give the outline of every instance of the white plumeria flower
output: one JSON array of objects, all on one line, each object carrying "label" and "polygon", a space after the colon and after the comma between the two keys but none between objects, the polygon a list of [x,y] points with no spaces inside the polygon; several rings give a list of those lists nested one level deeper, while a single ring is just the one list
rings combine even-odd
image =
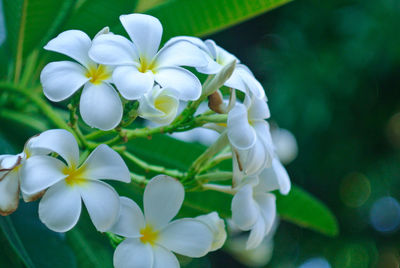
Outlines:
[{"label": "white plumeria flower", "polygon": [[74,136],[66,130],[56,129],[41,133],[41,139],[35,140],[31,146],[36,149],[48,150],[58,154],[65,162],[53,157],[45,155],[36,155],[28,158],[21,170],[21,190],[27,194],[31,194],[46,190],[44,195],[39,204],[39,218],[49,229],[59,232],[65,232],[74,227],[78,220],[81,212],[82,199],[97,230],[104,231],[110,228],[118,218],[120,205],[118,193],[109,185],[100,180],[107,179],[130,182],[130,173],[122,158],[107,145],[100,145],[91,153],[83,164],[79,166],[79,148]]},{"label": "white plumeria flower", "polygon": [[179,107],[179,99],[176,97],[179,95],[175,90],[166,88],[160,88],[157,84],[151,91],[143,95],[139,100],[140,105],[138,111],[140,117],[147,119],[158,124],[168,124],[172,122],[175,118]]},{"label": "white plumeria flower", "polygon": [[233,155],[233,185],[236,187],[244,176],[254,175],[258,173],[263,169],[271,165],[271,161],[273,150],[273,146],[268,123],[264,120],[269,118],[270,114],[267,103],[263,100],[255,97],[252,98],[246,97],[245,104],[237,103],[228,114],[227,124],[228,136],[232,149]]},{"label": "white plumeria flower", "polygon": [[[83,90],[80,99],[80,111],[82,118],[89,126],[105,130],[109,130],[114,128],[121,122],[123,111],[121,99],[116,91],[110,84],[111,80],[112,70],[109,66],[98,64],[89,58],[88,52],[92,44],[91,40],[87,34],[78,30],[68,30],[60,34],[49,42],[44,48],[47,50],[54,51],[68,56],[78,62],[66,61],[52,62],[46,65],[42,71],[40,77],[45,96],[51,101],[58,102],[66,99],[71,96],[83,86]],[[107,34],[107,28],[104,29],[94,39],[104,36],[112,36],[112,33]]]},{"label": "white plumeria flower", "polygon": [[227,236],[224,220],[221,219],[216,212],[211,212],[211,213],[204,215],[197,216],[195,219],[202,221],[205,224],[212,230],[214,239],[213,240],[212,245],[210,251],[215,251],[221,248],[224,244],[226,240]]},{"label": "white plumeria flower", "polygon": [[[26,160],[30,157],[34,155],[44,155],[50,152],[46,150],[36,149],[31,146],[34,141],[43,138],[39,135],[34,137],[33,137],[27,141],[22,152],[16,155],[0,155],[0,215],[6,216],[10,214],[16,210],[18,206],[19,202],[19,197],[21,180],[21,170]],[[33,201],[40,197],[44,192],[33,193],[29,195],[22,192],[22,196],[25,202]]]},{"label": "white plumeria flower", "polygon": [[231,207],[232,213],[232,220],[241,230],[246,231],[250,230],[250,234],[246,246],[247,249],[255,249],[269,233],[272,229],[276,216],[276,198],[273,194],[266,192],[266,189],[260,184],[257,177],[247,177],[247,183],[241,186],[233,198]]},{"label": "white plumeria flower", "polygon": [[231,76],[224,84],[225,86],[239,90],[247,94],[250,93],[258,98],[267,100],[262,86],[249,69],[248,67],[240,63],[239,59],[235,56],[219,46],[212,40],[208,39],[203,42],[201,39],[195,37],[183,36],[179,36],[171,39],[169,42],[175,42],[181,40],[189,41],[201,49],[207,59],[208,65],[197,67],[196,70],[201,73],[208,74],[217,74],[225,66],[233,61],[237,62],[235,69]]},{"label": "white plumeria flower", "polygon": [[189,218],[185,218],[171,221],[179,211],[184,199],[184,189],[181,183],[170,177],[164,175],[160,175],[153,178],[147,185],[144,192],[143,202],[144,208],[144,215],[136,203],[126,197],[121,197],[121,211],[119,219],[110,231],[127,238],[116,248],[114,255],[114,266],[117,268],[140,267],[147,268],[170,268],[179,267],[179,263],[172,251],[179,254],[190,257],[201,257],[211,250],[213,241],[213,231],[205,224],[200,220]]},{"label": "white plumeria flower", "polygon": [[184,100],[195,100],[199,98],[201,93],[201,84],[195,75],[180,66],[190,66],[194,67],[203,66],[207,64],[206,60],[202,52],[190,42],[184,41],[170,42],[158,51],[162,35],[162,26],[159,20],[153,16],[142,14],[132,14],[128,15],[121,15],[120,20],[127,33],[132,41],[131,41],[120,35],[104,35],[100,36],[94,40],[93,45],[89,52],[90,57],[98,63],[117,66],[112,75],[113,81],[123,97],[129,100],[139,99],[143,95],[151,90],[156,82],[162,87],[171,88],[179,92],[179,99]]}]

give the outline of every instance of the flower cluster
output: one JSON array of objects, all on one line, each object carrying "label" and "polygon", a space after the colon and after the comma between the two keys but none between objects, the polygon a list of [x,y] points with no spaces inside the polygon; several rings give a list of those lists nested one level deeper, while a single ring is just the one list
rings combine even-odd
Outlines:
[{"label": "flower cluster", "polygon": [[184,200],[184,189],[181,183],[170,177],[161,174],[149,181],[144,193],[144,216],[137,204],[129,198],[122,197],[109,185],[100,180],[107,179],[130,183],[130,173],[123,159],[107,145],[99,145],[87,158],[80,161],[78,144],[70,132],[60,129],[52,129],[30,139],[21,154],[0,156],[1,177],[0,184],[1,197],[0,202],[0,212],[4,217],[17,209],[20,190],[25,201],[29,202],[41,198],[39,205],[39,219],[50,229],[57,232],[65,232],[73,228],[79,219],[83,202],[96,229],[102,232],[108,231],[127,238],[117,247],[114,257],[114,267],[131,267],[131,263],[139,263],[145,267],[179,267],[179,262],[171,251],[190,257],[202,257],[210,251],[220,249],[226,240],[225,224],[216,213],[171,221],[177,214]]},{"label": "flower cluster", "polygon": [[[91,127],[103,130],[115,130],[118,134],[116,141],[120,139],[123,132],[135,131],[131,129],[121,129],[123,116],[133,111],[134,117],[138,116],[161,125],[176,124],[168,130],[182,131],[199,126],[211,128],[219,133],[219,139],[196,160],[187,172],[181,173],[174,178],[163,167],[152,170],[165,174],[143,181],[147,184],[143,197],[144,213],[134,201],[126,197],[120,197],[116,191],[102,180],[114,180],[129,183],[134,176],[129,170],[120,154],[105,144],[83,142],[81,157],[77,140],[72,133],[61,129],[48,130],[30,139],[21,154],[0,156],[0,213],[5,216],[17,209],[20,191],[26,202],[41,198],[39,205],[39,218],[50,229],[59,232],[66,232],[75,226],[79,218],[83,202],[95,227],[98,231],[111,233],[125,239],[115,248],[114,267],[179,267],[179,262],[172,252],[191,257],[201,257],[211,251],[221,248],[226,239],[225,223],[216,212],[194,218],[173,219],[177,214],[184,201],[185,188],[193,182],[204,189],[233,193],[231,206],[233,223],[243,231],[250,231],[246,249],[255,249],[271,231],[276,218],[275,189],[287,195],[291,186],[289,176],[278,158],[267,121],[270,114],[264,89],[247,67],[234,56],[210,40],[203,41],[196,37],[181,36],[170,39],[159,49],[163,30],[160,21],[152,16],[140,14],[121,15],[120,20],[130,39],[111,33],[107,27],[102,30],[92,39],[84,32],[77,30],[64,31],[43,48],[69,56],[73,61],[51,62],[44,67],[40,76],[44,94],[49,100],[57,102],[65,100],[76,94],[79,99],[79,111],[84,122]],[[210,160],[217,158],[216,153],[227,152],[232,160],[231,187],[203,182],[197,179],[211,168]],[[196,119],[195,113],[201,102],[207,99],[210,110]],[[198,72],[210,77],[202,84],[195,74],[181,66],[192,67]],[[180,117],[180,122],[177,116],[181,101],[191,101]],[[79,129],[71,128],[81,141],[83,135]],[[217,116],[208,121],[207,115]],[[228,98],[224,100],[223,87]],[[106,144],[115,145],[114,139]],[[140,159],[135,163],[144,166]]]},{"label": "flower cluster", "polygon": [[200,67],[208,64],[199,49],[188,41],[181,40],[171,41],[166,44],[158,51],[162,35],[162,26],[158,19],[151,16],[140,14],[133,14],[120,16],[121,22],[131,40],[119,35],[109,32],[108,28],[104,28],[91,40],[84,32],[76,30],[65,31],[49,42],[44,48],[67,55],[77,62],[68,61],[52,62],[45,66],[41,74],[41,80],[46,97],[53,101],[61,101],[66,99],[83,87],[80,99],[80,112],[84,121],[90,126],[105,130],[113,129],[120,123],[123,113],[123,108],[121,99],[116,90],[127,100],[138,100],[140,104],[140,117],[168,125],[176,116],[179,100],[195,100],[199,98],[201,93],[201,83],[195,75],[180,66]]},{"label": "flower cluster", "polygon": [[229,104],[223,101],[221,91],[216,91],[209,98],[209,105],[215,112],[228,114],[227,125],[207,125],[222,134],[226,133],[231,147],[233,163],[232,191],[234,195],[231,208],[233,222],[243,231],[251,230],[247,244],[247,249],[256,248],[269,233],[276,218],[276,210],[275,197],[271,192],[278,189],[284,195],[289,193],[291,185],[289,177],[278,157],[272,139],[268,122],[264,120],[269,118],[270,114],[264,89],[247,67],[239,62],[236,57],[217,45],[211,40],[204,41],[193,37],[177,37],[172,40],[187,40],[197,46],[204,54],[208,62],[207,67],[196,68],[198,72],[206,74],[216,74],[225,66],[234,60],[238,63],[229,79],[223,84],[232,89],[237,89],[245,94],[243,103],[237,101],[233,92],[229,100]]}]

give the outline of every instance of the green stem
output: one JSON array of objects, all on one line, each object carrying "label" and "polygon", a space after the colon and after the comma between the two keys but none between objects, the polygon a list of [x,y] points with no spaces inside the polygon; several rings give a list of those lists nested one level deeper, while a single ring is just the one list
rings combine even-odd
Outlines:
[{"label": "green stem", "polygon": [[82,145],[86,148],[93,148],[97,146],[94,143],[93,146],[89,145],[89,144],[85,137],[82,133],[78,125],[78,117],[76,114],[77,107],[78,103],[74,104],[69,104],[68,107],[70,111],[70,125],[71,127],[74,131],[77,137],[80,141]]},{"label": "green stem", "polygon": [[138,184],[142,185],[146,185],[149,181],[150,180],[147,180],[145,176],[139,175],[132,172],[130,172],[131,178],[132,181]]},{"label": "green stem", "polygon": [[196,180],[200,183],[206,183],[212,181],[222,181],[231,180],[233,175],[232,172],[228,172],[222,171],[220,172],[212,172],[201,175],[196,176]]},{"label": "green stem", "polygon": [[115,133],[115,130],[104,131],[98,130],[96,131],[94,131],[86,135],[85,136],[86,139],[88,139],[92,140],[97,139],[109,134]]},{"label": "green stem", "polygon": [[124,157],[140,167],[146,171],[146,172],[151,171],[157,173],[161,173],[175,178],[180,179],[184,177],[184,173],[181,172],[177,170],[170,169],[160,166],[149,164],[130,153],[126,151],[121,153]]},{"label": "green stem", "polygon": [[232,158],[232,153],[230,152],[226,152],[228,153],[221,153],[216,156],[201,168],[200,173],[201,173],[210,169],[214,167],[220,163],[225,160],[228,160]]},{"label": "green stem", "polygon": [[225,193],[233,195],[236,193],[236,189],[235,191],[231,186],[226,185],[210,184],[203,184],[202,186],[203,190],[211,190]]},{"label": "green stem", "polygon": [[227,114],[219,114],[205,115],[204,114],[197,116],[194,120],[196,125],[203,125],[207,123],[222,123],[222,124],[227,122]]},{"label": "green stem", "polygon": [[188,171],[188,174],[184,181],[189,180],[191,180],[195,175],[199,173],[204,163],[210,159],[216,154],[222,150],[228,143],[228,140],[227,133],[225,130],[220,136],[214,144],[213,144],[202,154],[194,161]]}]

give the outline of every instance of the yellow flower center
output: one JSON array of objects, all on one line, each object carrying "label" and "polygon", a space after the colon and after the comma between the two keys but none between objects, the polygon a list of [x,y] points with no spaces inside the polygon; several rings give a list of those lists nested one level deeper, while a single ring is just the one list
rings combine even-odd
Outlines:
[{"label": "yellow flower center", "polygon": [[142,243],[148,243],[153,246],[158,238],[159,232],[154,230],[150,225],[146,225],[145,228],[141,229],[140,232],[141,235],[140,239]]},{"label": "yellow flower center", "polygon": [[148,71],[153,71],[151,72],[155,73],[155,70],[156,66],[154,61],[149,62],[149,61],[143,58],[144,59],[140,59],[140,66],[138,68],[139,71],[143,73],[146,73]]},{"label": "yellow flower center", "polygon": [[95,84],[99,84],[105,80],[109,78],[110,78],[111,74],[104,65],[99,65],[97,66],[93,65],[95,66],[90,66],[86,72],[85,76],[88,78],[92,78],[90,80],[91,83]]},{"label": "yellow flower center", "polygon": [[155,108],[165,113],[165,114],[169,114],[174,107],[174,100],[172,97],[163,95],[165,96],[160,96],[155,100],[154,105]]},{"label": "yellow flower center", "polygon": [[78,169],[74,167],[65,167],[63,171],[64,174],[69,176],[65,179],[65,180],[68,185],[72,187],[73,186],[78,185],[82,185],[86,183],[87,181],[87,179],[85,177],[85,168],[83,167],[78,168]]}]

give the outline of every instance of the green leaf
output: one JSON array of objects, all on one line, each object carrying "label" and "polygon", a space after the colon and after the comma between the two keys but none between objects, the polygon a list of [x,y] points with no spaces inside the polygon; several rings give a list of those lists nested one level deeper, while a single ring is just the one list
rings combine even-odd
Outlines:
[{"label": "green leaf", "polygon": [[38,208],[37,203],[26,203],[20,202],[18,210],[9,216],[4,217],[0,217],[0,227],[14,250],[27,267],[49,267],[72,268],[76,267],[76,261],[73,253],[67,244],[64,238],[59,234],[51,231],[39,221],[37,212]]},{"label": "green leaf", "polygon": [[9,242],[19,257],[28,268],[32,267],[36,267],[35,266],[29,255],[26,250],[24,245],[21,240],[19,235],[14,226],[12,221],[10,217],[6,216],[8,217],[0,217],[0,227]]},{"label": "green leaf", "polygon": [[78,29],[86,32],[89,36],[93,36],[103,28],[106,26],[113,26],[119,24],[119,16],[122,14],[126,14],[133,13],[137,3],[137,0],[116,0],[112,1],[108,0],[82,0],[77,3],[74,11],[64,27],[64,29]]},{"label": "green leaf", "polygon": [[231,218],[231,204],[233,196],[228,194],[223,193],[214,191],[205,191],[203,192],[187,192],[185,195],[184,207],[181,213],[184,214],[183,216],[195,217],[201,214],[207,214],[214,211],[217,211],[219,215],[224,218]]},{"label": "green leaf", "polygon": [[164,38],[169,38],[178,35],[183,35],[202,36],[211,34],[251,18],[291,1],[292,0],[202,0],[196,0],[188,1],[179,0],[175,1],[170,1],[145,12],[159,18],[163,25],[165,31]]},{"label": "green leaf", "polygon": [[57,30],[75,1],[76,0],[64,0],[60,1],[48,0],[15,0],[9,1],[3,1],[6,28],[7,32],[7,41],[14,54],[16,73],[15,73],[17,82],[21,71],[23,58],[24,58],[36,47],[44,44],[53,33]]},{"label": "green leaf", "polygon": [[300,226],[314,230],[329,236],[335,236],[338,234],[339,230],[338,224],[336,219],[332,212],[322,203],[308,193],[296,186],[292,186],[290,193],[286,197],[277,193],[277,209],[279,214],[282,219],[291,222]]},{"label": "green leaf", "polygon": [[135,10],[135,12],[141,13],[153,8],[166,2],[172,0],[139,0],[137,6]]},{"label": "green leaf", "polygon": [[0,267],[6,267],[21,268],[26,267],[19,257],[14,251],[12,247],[9,246],[9,243],[3,232],[0,231]]},{"label": "green leaf", "polygon": [[113,253],[113,249],[110,244],[107,238],[103,235],[96,231],[86,211],[82,211],[82,214],[78,223],[74,228],[66,233],[67,240],[69,244],[73,250],[80,268],[90,268],[94,267],[99,268],[103,268],[113,267],[112,261]]}]

